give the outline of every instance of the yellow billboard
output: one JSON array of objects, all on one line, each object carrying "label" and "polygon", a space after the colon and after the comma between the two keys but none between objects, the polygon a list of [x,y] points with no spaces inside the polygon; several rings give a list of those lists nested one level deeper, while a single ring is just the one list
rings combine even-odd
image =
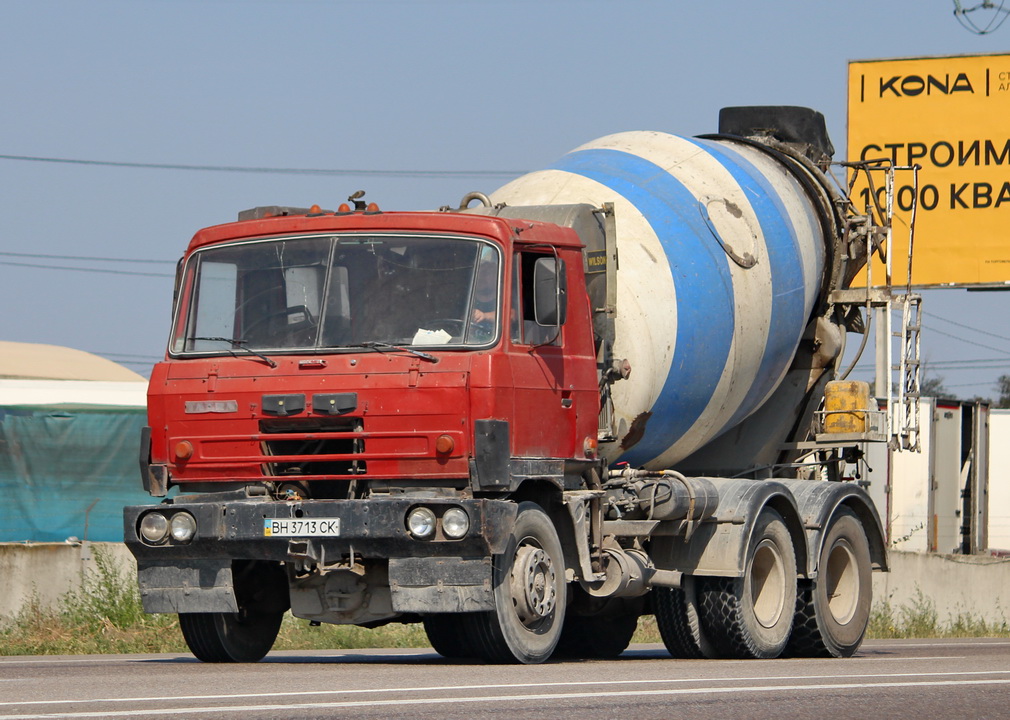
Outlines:
[{"label": "yellow billboard", "polygon": [[[892,273],[895,284],[904,284],[907,270],[907,237],[913,198],[917,198],[912,279],[916,287],[995,285],[1010,284],[1010,54],[857,61],[849,62],[848,89],[848,161],[887,159],[896,166],[920,165],[917,190],[913,185],[912,172],[898,171],[895,176]],[[851,192],[858,211],[862,212],[872,197],[862,172]],[[874,191],[883,206],[883,175],[874,175]],[[873,269],[873,285],[881,284],[885,274],[879,262]]]}]

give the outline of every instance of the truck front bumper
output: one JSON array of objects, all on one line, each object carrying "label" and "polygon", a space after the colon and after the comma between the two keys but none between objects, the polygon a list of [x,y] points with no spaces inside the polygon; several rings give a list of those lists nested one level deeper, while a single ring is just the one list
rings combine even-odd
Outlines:
[{"label": "truck front bumper", "polygon": [[[442,498],[376,498],[365,500],[319,500],[286,502],[252,498],[226,501],[174,502],[151,506],[131,506],[124,508],[124,538],[137,560],[140,590],[146,612],[235,612],[238,608],[232,573],[233,561],[262,561],[324,566],[357,561],[389,561],[389,578],[395,610],[406,612],[419,610],[412,597],[439,588],[481,588],[478,597],[489,593],[491,574],[490,557],[505,551],[516,514],[516,504],[504,501]],[[433,537],[417,539],[407,529],[406,515],[417,506],[428,507],[439,519],[450,506],[464,509],[470,521],[468,533],[459,540],[447,539],[439,524]],[[169,522],[176,513],[188,513],[196,520],[196,532],[188,542],[175,542],[171,537],[154,544],[140,535],[141,521],[150,513],[161,513]],[[485,602],[469,603],[464,609],[484,609]]]}]

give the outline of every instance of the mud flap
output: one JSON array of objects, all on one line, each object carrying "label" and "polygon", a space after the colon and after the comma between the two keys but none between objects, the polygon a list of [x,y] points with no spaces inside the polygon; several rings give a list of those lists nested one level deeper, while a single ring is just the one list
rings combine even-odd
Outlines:
[{"label": "mud flap", "polygon": [[495,608],[492,584],[492,566],[490,557],[480,558],[438,557],[434,558],[402,558],[389,560],[389,578],[394,611],[402,613],[413,612],[425,614],[488,611]]},{"label": "mud flap", "polygon": [[173,566],[153,565],[138,562],[138,579],[144,612],[151,613],[238,612],[238,607],[233,586],[233,579],[230,559],[216,560],[218,559],[178,561]]}]

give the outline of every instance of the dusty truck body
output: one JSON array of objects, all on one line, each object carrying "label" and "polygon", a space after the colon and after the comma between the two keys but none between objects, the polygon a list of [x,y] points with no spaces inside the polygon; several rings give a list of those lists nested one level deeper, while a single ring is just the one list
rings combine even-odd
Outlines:
[{"label": "dusty truck body", "polygon": [[[724,110],[719,135],[691,139],[656,133],[623,133],[598,140],[486,197],[476,192],[452,211],[389,214],[358,200],[337,210],[260,208],[195,235],[180,266],[168,356],[153,371],[141,461],[145,488],[163,503],[125,508],[125,539],[136,556],[145,610],[178,613],[187,644],[202,661],[254,661],[269,651],[285,610],[314,622],[364,625],[421,621],[438,653],[501,662],[541,662],[554,654],[609,657],[625,649],[641,614],[654,613],[667,648],[676,657],[846,656],[860,645],[869,616],[871,570],[887,568],[879,520],[865,492],[846,474],[865,429],[823,422],[826,388],[835,375],[846,327],[859,327],[858,312],[832,300],[863,263],[850,206],[822,172],[831,153],[821,116],[801,108]],[[837,383],[848,415],[861,415],[869,400],[845,405],[852,388]]]}]

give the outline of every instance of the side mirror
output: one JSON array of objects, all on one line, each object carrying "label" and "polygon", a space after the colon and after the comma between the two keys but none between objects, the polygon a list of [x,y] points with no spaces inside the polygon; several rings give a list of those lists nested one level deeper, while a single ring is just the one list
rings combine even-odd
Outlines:
[{"label": "side mirror", "polygon": [[543,257],[536,260],[534,267],[534,313],[537,324],[544,326],[559,326],[565,324],[567,313],[567,288],[565,267],[564,262],[553,257]]}]

